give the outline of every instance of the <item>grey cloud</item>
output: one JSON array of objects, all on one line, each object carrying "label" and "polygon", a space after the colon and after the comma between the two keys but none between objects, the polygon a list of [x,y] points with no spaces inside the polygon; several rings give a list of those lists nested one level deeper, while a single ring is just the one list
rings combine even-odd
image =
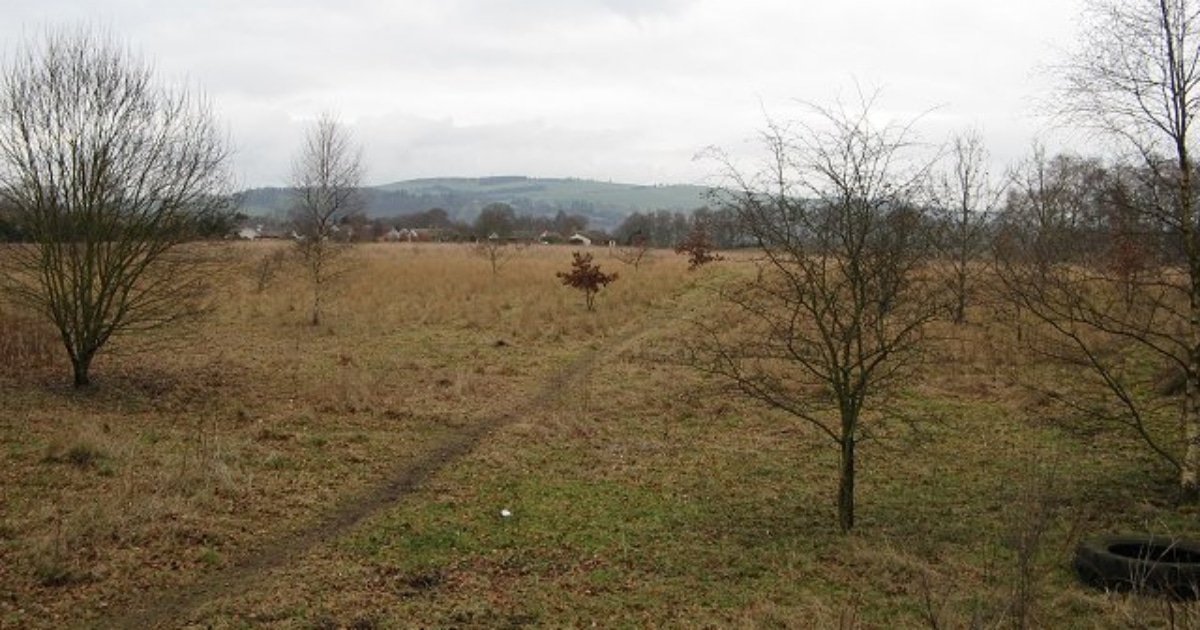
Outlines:
[{"label": "grey cloud", "polygon": [[699,147],[752,137],[763,121],[760,112],[797,99],[825,102],[855,80],[885,88],[885,103],[913,113],[942,105],[947,116],[932,127],[938,134],[958,121],[979,126],[1006,146],[1027,146],[1034,124],[1020,117],[1025,95],[1039,88],[1027,71],[1070,19],[1068,9],[1036,0],[1011,0],[1003,5],[945,0],[800,3],[770,0],[292,0],[8,0],[0,40],[14,45],[24,30],[67,20],[105,25],[153,60],[166,77],[186,77],[208,92],[239,146],[236,165],[247,184],[282,184],[299,131],[294,120],[331,108],[361,128],[371,179],[384,181],[420,175],[513,173],[627,178],[633,181],[693,180],[699,168],[690,158]]},{"label": "grey cloud", "polygon": [[602,14],[612,14],[631,19],[653,18],[674,16],[697,4],[699,0],[460,0],[455,3],[462,15],[475,15],[491,19],[507,16],[506,22],[557,20],[565,18],[587,18]]}]

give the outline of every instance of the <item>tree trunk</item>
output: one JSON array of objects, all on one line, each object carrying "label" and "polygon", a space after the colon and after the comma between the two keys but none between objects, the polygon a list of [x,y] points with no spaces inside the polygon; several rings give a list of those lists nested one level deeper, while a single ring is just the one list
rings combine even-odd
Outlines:
[{"label": "tree trunk", "polygon": [[956,324],[962,324],[965,322],[966,296],[965,282],[960,279],[957,289],[956,301],[954,306],[953,321]]},{"label": "tree trunk", "polygon": [[968,270],[969,258],[964,250],[957,262],[957,268],[955,271],[955,300],[953,318],[954,324],[964,324],[966,317],[965,312],[967,307],[968,275]]},{"label": "tree trunk", "polygon": [[1200,293],[1194,282],[1191,310],[1191,329],[1192,343],[1187,364],[1185,386],[1185,401],[1182,420],[1185,445],[1185,449],[1180,468],[1180,484],[1181,500],[1185,502],[1194,502],[1200,499],[1200,338],[1200,303],[1195,295]]},{"label": "tree trunk", "polygon": [[[1188,258],[1190,277],[1189,332],[1189,347],[1185,373],[1185,396],[1182,421],[1184,451],[1180,466],[1180,499],[1184,502],[1193,502],[1200,498],[1200,250],[1194,241],[1195,232],[1191,223],[1193,217],[1186,206],[1181,212],[1187,222],[1182,229]],[[1190,199],[1185,176],[1180,197],[1185,200]]]},{"label": "tree trunk", "polygon": [[311,318],[310,322],[312,326],[319,326],[321,322],[322,308],[322,288],[319,280],[314,283],[313,292],[314,290]]},{"label": "tree trunk", "polygon": [[317,232],[316,240],[304,254],[310,258],[307,262],[313,293],[313,302],[310,322],[312,326],[320,325],[322,317],[322,302],[324,287],[327,277],[324,272],[330,256],[331,252],[324,241],[326,230],[322,229]]},{"label": "tree trunk", "polygon": [[838,508],[839,522],[842,533],[848,533],[854,526],[854,497],[855,475],[855,441],[853,433],[843,432],[841,444],[841,455],[840,459],[841,469],[838,497]]},{"label": "tree trunk", "polygon": [[73,373],[73,379],[74,387],[79,388],[83,388],[90,385],[89,371],[93,353],[83,353],[78,355],[74,354],[71,355],[71,361]]},{"label": "tree trunk", "polygon": [[[1185,450],[1181,464],[1180,477],[1181,501],[1192,502],[1200,499],[1200,245],[1197,241],[1197,221],[1192,178],[1192,164],[1186,142],[1186,126],[1181,126],[1182,131],[1176,134],[1176,151],[1178,158],[1179,174],[1177,210],[1181,219],[1182,234],[1189,268],[1189,352],[1186,371],[1185,399],[1183,423]],[[1186,112],[1186,104],[1181,104],[1178,111]]]},{"label": "tree trunk", "polygon": [[1186,398],[1183,422],[1186,447],[1180,470],[1181,498],[1184,502],[1193,502],[1200,498],[1200,438],[1200,378],[1200,374],[1197,370],[1197,363],[1200,359],[1195,350],[1193,350],[1186,380]]}]

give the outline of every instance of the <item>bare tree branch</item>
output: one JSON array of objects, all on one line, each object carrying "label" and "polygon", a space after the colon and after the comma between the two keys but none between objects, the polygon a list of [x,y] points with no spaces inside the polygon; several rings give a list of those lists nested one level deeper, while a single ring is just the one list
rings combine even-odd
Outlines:
[{"label": "bare tree branch", "polygon": [[178,247],[195,236],[198,219],[227,210],[225,165],[229,148],[205,100],[183,89],[170,89],[155,83],[151,66],[132,55],[110,37],[79,29],[46,32],[39,41],[31,41],[6,70],[0,89],[0,196],[17,210],[22,231],[30,243],[10,248],[3,257],[7,292],[53,321],[70,358],[76,386],[88,385],[91,360],[113,336],[162,326],[200,311],[208,284],[198,271],[198,252]]},{"label": "bare tree branch", "polygon": [[[1105,191],[1110,197],[1097,204],[1111,209],[1105,217],[1090,217],[1067,203],[1087,200],[1080,194],[1055,195],[1055,189],[1044,185],[1061,165],[1034,156],[1039,170],[1026,170],[1028,186],[1021,196],[1031,208],[1047,209],[1064,222],[1095,221],[1085,227],[1109,239],[1108,248],[1086,247],[1055,236],[1079,234],[1076,229],[1058,230],[1048,222],[1037,224],[1028,239],[1012,239],[1025,258],[1001,257],[1000,273],[1025,309],[1054,330],[1073,350],[1071,356],[1102,384],[1121,412],[1118,416],[1179,474],[1181,493],[1188,499],[1200,498],[1200,249],[1192,152],[1192,124],[1200,106],[1200,4],[1193,0],[1088,0],[1080,45],[1060,66],[1057,112],[1064,120],[1090,128],[1126,147],[1132,167],[1112,168],[1111,182],[1090,182],[1086,188]],[[1169,445],[1151,434],[1148,423],[1162,407],[1162,398],[1139,381],[1123,365],[1133,353],[1146,353],[1178,368],[1185,378],[1184,403],[1181,408],[1182,441]]]},{"label": "bare tree branch", "polygon": [[841,450],[841,471],[838,498],[839,523],[844,532],[854,526],[855,447],[866,431],[862,419],[886,412],[888,397],[922,358],[919,350],[925,326],[942,307],[938,284],[927,269],[928,249],[920,195],[926,189],[932,159],[913,159],[915,144],[911,123],[878,125],[874,119],[875,95],[863,96],[854,108],[811,106],[812,122],[781,123],[769,120],[761,137],[767,160],[763,170],[748,174],[723,159],[727,185],[712,192],[714,203],[735,213],[762,253],[757,278],[723,290],[720,295],[729,311],[700,325],[701,333],[689,353],[689,361],[699,369],[729,381],[745,395],[813,425]]},{"label": "bare tree branch", "polygon": [[339,239],[340,222],[363,207],[360,189],[364,171],[361,148],[355,145],[349,131],[331,113],[323,113],[307,130],[302,148],[293,164],[293,186],[296,197],[292,215],[293,228],[296,235],[296,250],[308,276],[313,292],[310,323],[315,326],[321,323],[324,302],[329,282],[343,271],[334,264],[348,245],[348,239]]}]

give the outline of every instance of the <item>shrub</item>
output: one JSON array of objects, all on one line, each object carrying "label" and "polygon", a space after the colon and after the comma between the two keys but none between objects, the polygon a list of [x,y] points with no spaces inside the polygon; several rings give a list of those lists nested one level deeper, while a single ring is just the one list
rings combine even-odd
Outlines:
[{"label": "shrub", "polygon": [[585,255],[574,251],[571,272],[557,272],[556,276],[561,279],[563,284],[584,292],[586,307],[589,311],[594,310],[594,303],[595,297],[601,289],[618,278],[618,273],[606,274],[601,271],[599,265],[593,264],[593,256],[589,253]]},{"label": "shrub", "polygon": [[676,254],[687,254],[689,263],[688,267],[689,272],[709,263],[722,260],[721,256],[713,252],[714,247],[708,236],[707,230],[703,224],[697,224],[691,231],[686,239],[675,247]]}]

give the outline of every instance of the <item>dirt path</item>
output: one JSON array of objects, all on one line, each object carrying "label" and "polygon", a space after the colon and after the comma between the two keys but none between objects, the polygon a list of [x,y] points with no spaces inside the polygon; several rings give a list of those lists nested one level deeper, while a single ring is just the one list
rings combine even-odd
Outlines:
[{"label": "dirt path", "polygon": [[302,530],[264,544],[259,551],[183,589],[167,593],[149,594],[134,607],[109,617],[87,624],[87,628],[110,628],[114,630],[133,628],[169,628],[188,623],[197,609],[208,602],[253,589],[264,574],[293,562],[311,549],[337,539],[363,520],[402,501],[440,471],[471,452],[485,439],[530,411],[545,407],[568,390],[570,385],[591,373],[604,360],[617,355],[657,328],[649,318],[662,322],[665,314],[655,309],[648,316],[628,325],[622,333],[601,348],[587,351],[543,384],[532,397],[514,409],[488,417],[464,427],[437,445],[426,455],[396,468],[383,482],[344,502],[324,517]]}]

